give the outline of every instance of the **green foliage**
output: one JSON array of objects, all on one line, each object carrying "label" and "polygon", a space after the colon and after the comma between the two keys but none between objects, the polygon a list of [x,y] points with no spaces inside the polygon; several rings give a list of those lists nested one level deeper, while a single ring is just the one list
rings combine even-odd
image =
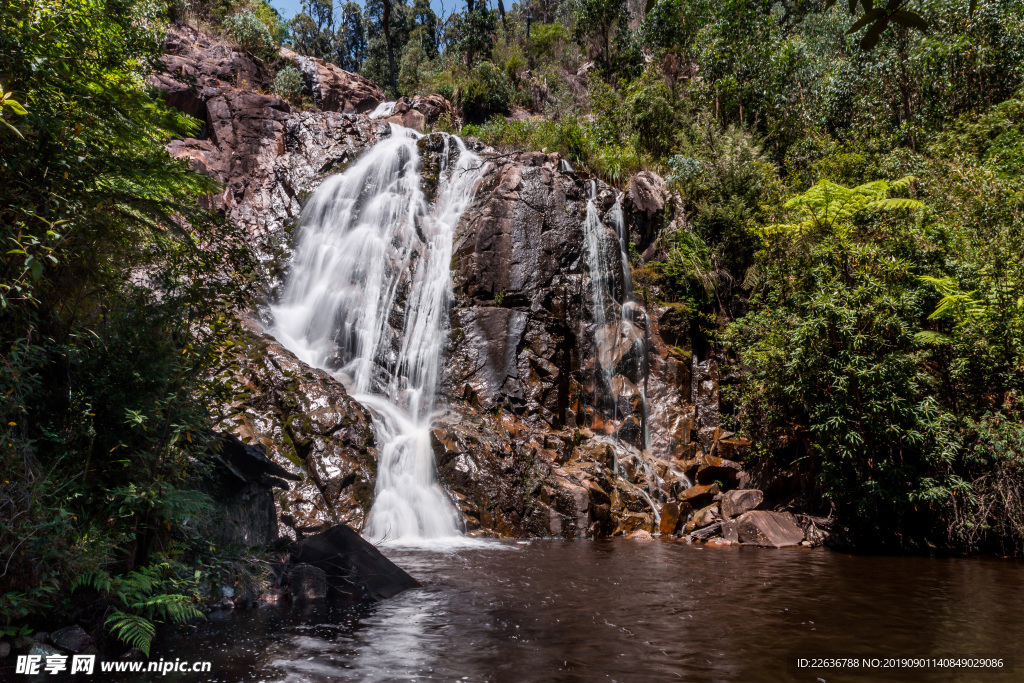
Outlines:
[{"label": "green foliage", "polygon": [[223,26],[225,31],[240,47],[254,55],[262,58],[266,58],[273,54],[275,45],[274,37],[264,21],[251,10],[243,10],[225,19]]},{"label": "green foliage", "polygon": [[75,582],[71,590],[85,586],[113,600],[117,607],[112,608],[104,623],[113,634],[126,644],[139,649],[147,656],[156,631],[155,623],[166,621],[181,624],[206,617],[196,605],[199,600],[198,583],[202,574],[198,571],[186,578],[175,576],[175,571],[182,568],[167,562],[145,566],[120,576],[113,576],[101,570],[83,574]]},{"label": "green foliage", "polygon": [[13,98],[13,92],[4,92],[2,85],[0,83],[0,120],[8,130],[19,137],[23,137],[16,127],[15,127],[4,118],[8,110],[17,115],[25,116],[27,112],[22,105]]},{"label": "green foliage", "polygon": [[462,109],[463,115],[468,121],[477,122],[486,120],[494,115],[507,113],[510,109],[514,93],[512,85],[506,73],[489,62],[481,62],[474,67],[468,78],[460,82],[453,94],[453,101]]},{"label": "green foliage", "polygon": [[[199,122],[170,109],[145,84],[160,54],[164,20],[161,2],[72,1],[0,4],[0,76],[26,110],[16,124],[23,137],[0,133],[0,240],[5,246],[0,272],[0,464],[4,474],[0,488],[0,607],[14,628],[45,612],[64,613],[73,577],[99,570],[122,578],[151,565],[156,554],[169,548],[211,504],[201,488],[211,460],[210,409],[229,395],[229,387],[217,378],[230,357],[230,338],[238,324],[226,313],[247,305],[252,259],[243,233],[202,207],[202,200],[219,187],[167,155],[165,145],[171,137],[195,134]],[[186,608],[158,602],[138,608],[123,604],[121,611],[150,619],[173,618]],[[125,622],[126,636],[143,633]]]},{"label": "green foliage", "polygon": [[275,76],[274,85],[274,90],[277,95],[294,103],[300,100],[305,89],[305,81],[301,72],[295,66],[287,66],[279,71]]}]

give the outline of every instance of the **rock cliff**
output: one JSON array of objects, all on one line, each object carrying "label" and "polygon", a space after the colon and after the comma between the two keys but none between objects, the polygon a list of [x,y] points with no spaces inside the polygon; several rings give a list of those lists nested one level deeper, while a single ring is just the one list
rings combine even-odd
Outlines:
[{"label": "rock cliff", "polygon": [[[717,360],[697,357],[686,336],[686,313],[676,307],[630,299],[618,245],[623,228],[641,249],[653,248],[666,202],[662,180],[647,172],[633,179],[624,194],[573,170],[554,153],[501,153],[476,147],[490,165],[456,231],[452,262],[453,296],[441,392],[447,409],[434,423],[431,438],[441,480],[461,510],[468,531],[484,535],[590,537],[639,532],[721,535],[728,490],[748,490],[749,479],[740,464],[749,445],[720,428]],[[163,71],[152,78],[171,104],[205,122],[200,137],[171,142],[169,152],[223,183],[223,191],[208,201],[246,229],[265,265],[266,295],[272,298],[304,200],[322,181],[390,132],[389,121],[422,131],[452,115],[451,105],[439,96],[403,98],[379,119],[366,116],[384,97],[377,87],[326,62],[281,51],[302,70],[317,109],[301,109],[267,94],[271,75],[257,60],[186,26],[168,33]],[[343,522],[359,529],[373,499],[376,458],[370,416],[331,374],[307,366],[264,332],[256,314],[247,319],[237,377],[244,389],[225,413],[224,426],[249,444],[261,444],[270,460],[296,481],[277,495],[280,533],[297,539]],[[793,539],[792,522],[764,516],[741,518],[740,534],[767,543],[774,538]],[[426,137],[420,147],[428,186],[436,147]],[[593,235],[608,269],[596,271],[587,244]],[[602,286],[611,299],[600,305],[593,288]]]}]

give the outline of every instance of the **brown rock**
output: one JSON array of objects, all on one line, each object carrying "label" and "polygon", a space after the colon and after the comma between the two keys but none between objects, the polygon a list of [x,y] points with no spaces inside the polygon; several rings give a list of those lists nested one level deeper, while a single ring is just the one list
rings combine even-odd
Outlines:
[{"label": "brown rock", "polygon": [[696,530],[709,525],[719,520],[718,506],[715,502],[694,513],[685,526],[685,533],[691,534]]},{"label": "brown rock", "polygon": [[654,528],[653,520],[649,514],[643,513],[627,512],[622,515],[620,519],[621,530],[623,534],[628,536],[637,531],[644,531],[649,534]]},{"label": "brown rock", "polygon": [[795,522],[791,514],[756,510],[744,514],[737,519],[737,529],[739,541],[743,543],[768,547],[787,547],[799,545],[804,539],[804,532]]},{"label": "brown rock", "polygon": [[690,540],[699,541],[707,539],[720,534],[722,525],[722,522],[715,522],[700,529],[694,530],[689,536]]},{"label": "brown rock", "polygon": [[653,540],[653,537],[650,532],[640,529],[642,530],[637,530],[629,534],[627,538],[635,540],[641,540],[646,541]]},{"label": "brown rock", "polygon": [[763,500],[763,492],[757,489],[737,489],[723,494],[721,504],[722,516],[727,519],[739,516],[758,507]]},{"label": "brown rock", "polygon": [[738,528],[738,522],[734,519],[727,519],[722,521],[722,537],[734,543],[739,543]]},{"label": "brown rock", "polygon": [[689,488],[680,493],[678,497],[681,502],[689,503],[695,507],[701,507],[710,504],[713,498],[720,493],[720,487],[716,484],[709,484],[705,485],[697,485]]},{"label": "brown rock", "polygon": [[723,538],[712,538],[707,541],[705,545],[708,547],[727,547],[732,545],[735,543],[733,541]]},{"label": "brown rock", "polygon": [[384,93],[380,88],[361,75],[346,71],[335,65],[318,58],[300,55],[283,47],[280,51],[281,57],[294,63],[302,73],[317,105],[321,110],[345,113],[368,113],[384,100]]},{"label": "brown rock", "polygon": [[651,218],[664,208],[666,194],[664,180],[659,176],[649,171],[642,171],[631,178],[629,184],[629,198],[636,212],[643,213],[647,218]]},{"label": "brown rock", "polygon": [[660,532],[663,536],[675,534],[680,524],[681,513],[680,504],[674,501],[669,501],[663,506],[661,511]]}]

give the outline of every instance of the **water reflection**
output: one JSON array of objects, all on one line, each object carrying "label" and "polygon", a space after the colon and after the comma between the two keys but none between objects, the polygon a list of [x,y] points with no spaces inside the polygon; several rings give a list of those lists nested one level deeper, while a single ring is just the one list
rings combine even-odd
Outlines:
[{"label": "water reflection", "polygon": [[[420,680],[523,681],[764,681],[815,680],[821,675],[795,671],[790,664],[792,658],[848,654],[879,656],[998,654],[1020,658],[1024,626],[1019,618],[1024,602],[1019,586],[1022,564],[1009,561],[860,557],[818,551],[691,547],[672,542],[619,540],[591,542],[534,541],[521,546],[511,543],[441,552],[392,549],[385,551],[425,585],[377,605],[359,607],[261,608],[166,639],[154,648],[154,658],[210,659],[218,681],[395,681]],[[917,672],[828,677],[824,680],[979,680],[977,671]],[[984,680],[1021,680],[1013,672],[1000,676],[984,675]]]}]

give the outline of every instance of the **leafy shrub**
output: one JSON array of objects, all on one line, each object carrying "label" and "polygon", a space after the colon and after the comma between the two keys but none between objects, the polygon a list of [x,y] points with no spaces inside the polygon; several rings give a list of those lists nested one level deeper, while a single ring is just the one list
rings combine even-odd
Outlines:
[{"label": "leafy shrub", "polygon": [[279,71],[275,76],[274,85],[274,92],[279,96],[292,102],[298,102],[301,98],[303,92],[305,88],[305,81],[301,72],[295,66],[287,66]]},{"label": "leafy shrub", "polygon": [[266,24],[252,10],[243,10],[230,16],[225,20],[223,25],[226,32],[241,48],[259,57],[265,57],[274,53],[274,39]]},{"label": "leafy shrub", "polygon": [[527,42],[530,58],[534,60],[544,60],[559,61],[570,38],[569,32],[561,23],[536,24],[532,26],[530,36]]},{"label": "leafy shrub", "polygon": [[483,121],[496,114],[503,114],[509,112],[514,96],[514,89],[506,73],[489,62],[481,62],[472,71],[468,79],[462,82],[456,100],[466,120],[476,122]]}]

